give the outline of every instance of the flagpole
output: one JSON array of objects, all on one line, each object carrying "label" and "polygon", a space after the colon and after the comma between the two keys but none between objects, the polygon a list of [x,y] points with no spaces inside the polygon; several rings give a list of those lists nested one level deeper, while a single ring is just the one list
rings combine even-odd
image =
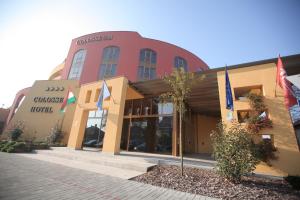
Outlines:
[{"label": "flagpole", "polygon": [[98,145],[99,143],[100,138],[102,123],[104,110],[102,110],[101,120],[100,123],[99,128],[99,132],[97,142]]},{"label": "flagpole", "polygon": [[[275,91],[275,97],[277,97],[277,89],[278,79],[277,81],[278,77],[278,60],[277,58],[276,70],[277,68],[276,73],[276,78]],[[280,54],[279,53],[278,58],[280,58]]]},{"label": "flagpole", "polygon": [[63,113],[63,116],[62,116],[60,129],[62,132],[64,119],[65,117],[65,113]]}]

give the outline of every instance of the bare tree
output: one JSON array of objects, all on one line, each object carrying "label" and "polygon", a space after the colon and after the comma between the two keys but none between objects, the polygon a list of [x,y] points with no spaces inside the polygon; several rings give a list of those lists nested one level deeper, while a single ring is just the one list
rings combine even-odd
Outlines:
[{"label": "bare tree", "polygon": [[181,175],[183,175],[183,142],[182,125],[186,108],[186,102],[189,95],[190,94],[192,85],[196,83],[199,80],[204,78],[204,75],[195,77],[193,73],[189,72],[185,72],[184,68],[183,67],[179,67],[179,68],[174,69],[170,76],[164,76],[163,79],[171,88],[171,90],[172,91],[161,94],[160,96],[163,101],[170,101],[173,103],[174,107],[179,114],[179,128],[180,146],[181,168]]}]

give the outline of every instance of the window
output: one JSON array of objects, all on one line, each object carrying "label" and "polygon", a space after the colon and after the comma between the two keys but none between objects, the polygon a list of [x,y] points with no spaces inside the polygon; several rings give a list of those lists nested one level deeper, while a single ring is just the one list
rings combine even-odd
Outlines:
[{"label": "window", "polygon": [[177,56],[176,56],[174,60],[174,67],[178,69],[181,67],[183,67],[186,72],[187,70],[187,63],[185,59],[181,57]]},{"label": "window", "polygon": [[103,140],[105,135],[105,131],[107,118],[107,110],[99,110],[95,111],[89,111],[87,122],[86,126],[85,133],[83,141],[83,146],[88,147],[94,147],[98,148],[103,146]]},{"label": "window", "polygon": [[70,80],[79,80],[81,75],[82,70],[85,59],[86,54],[86,50],[84,50],[82,49],[75,53],[72,64],[70,72],[68,78]]},{"label": "window", "polygon": [[109,46],[111,47],[107,47],[103,50],[102,57],[102,62],[100,66],[99,77],[100,80],[105,78],[109,78],[115,76],[116,74],[117,67],[120,50],[119,47]]},{"label": "window", "polygon": [[263,95],[263,90],[261,85],[258,85],[254,86],[250,86],[234,88],[234,92],[235,100],[246,100],[247,98],[246,99],[247,94],[252,93],[259,95]]},{"label": "window", "polygon": [[156,77],[156,52],[150,49],[142,49],[140,52],[139,64],[138,71],[138,80],[142,81],[144,80],[148,80],[155,79]]},{"label": "window", "polygon": [[249,119],[250,115],[250,110],[239,110],[237,111],[238,121],[240,123],[244,123]]}]

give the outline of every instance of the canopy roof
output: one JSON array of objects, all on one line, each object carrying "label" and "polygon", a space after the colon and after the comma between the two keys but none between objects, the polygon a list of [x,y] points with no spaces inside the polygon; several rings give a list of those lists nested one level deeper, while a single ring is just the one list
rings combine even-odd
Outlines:
[{"label": "canopy roof", "polygon": [[[187,102],[193,112],[208,115],[220,117],[220,104],[217,77],[217,71],[223,71],[226,69],[223,67],[221,68],[217,68],[195,73],[195,76],[200,76],[204,75],[205,77],[192,87],[192,90]],[[140,93],[146,97],[151,97],[158,96],[165,92],[170,91],[170,86],[161,79],[154,79],[156,80],[142,81],[129,84]],[[290,56],[282,57],[282,60],[288,75],[300,74],[300,54]],[[270,59],[253,62],[230,66],[228,66],[228,70],[240,68],[249,67],[269,63],[277,63],[277,58]]]}]

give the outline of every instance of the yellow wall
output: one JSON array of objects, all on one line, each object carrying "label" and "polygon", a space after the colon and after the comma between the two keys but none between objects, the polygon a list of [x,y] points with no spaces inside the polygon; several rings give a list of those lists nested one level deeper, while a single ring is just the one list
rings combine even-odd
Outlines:
[{"label": "yellow wall", "polygon": [[[104,109],[108,109],[107,119],[105,133],[103,147],[102,151],[108,153],[114,154],[119,153],[120,149],[121,134],[123,121],[124,109],[127,91],[129,87],[128,86],[128,80],[123,77],[117,77],[105,81],[106,82],[111,92],[111,98],[105,100],[103,105]],[[81,149],[82,141],[84,137],[84,133],[87,121],[87,118],[89,110],[97,110],[96,104],[102,84],[102,81],[92,83],[88,84],[82,86],[80,90],[78,101],[75,112],[69,139],[68,143],[68,147],[76,149]]]},{"label": "yellow wall", "polygon": [[212,153],[212,145],[210,137],[211,132],[216,129],[216,126],[217,124],[220,119],[214,117],[199,115],[195,115],[196,119],[197,127],[196,131],[197,137],[195,138],[196,144],[195,142],[196,152],[199,153]]},{"label": "yellow wall", "polygon": [[219,120],[217,117],[204,116],[204,115],[197,114],[193,114],[191,120],[189,120],[185,121],[185,152],[188,153],[202,153],[211,154],[212,152],[212,145],[210,137],[211,132],[215,129],[217,124]]},{"label": "yellow wall", "polygon": [[[281,88],[277,87],[275,97],[276,75],[276,67],[275,63],[270,63],[268,64],[258,65],[256,66],[236,69],[228,70],[233,95],[234,97],[234,88],[259,85],[262,85],[263,89],[263,94],[265,98],[265,103],[268,109],[270,119],[273,121],[273,128],[263,130],[258,134],[270,134],[274,136],[274,144],[278,151],[277,150],[278,159],[273,161],[272,162],[273,167],[269,167],[263,164],[259,165],[257,168],[257,172],[261,172],[274,175],[284,175],[288,174],[295,175],[300,175],[300,155],[293,127],[290,118],[288,110],[285,107],[283,102],[284,100]],[[224,71],[218,73],[218,84],[222,119],[228,124],[231,124],[226,119],[227,110],[225,108],[225,78]],[[234,118],[237,119],[237,110],[245,110],[250,109],[250,104],[246,101],[234,100]]]},{"label": "yellow wall", "polygon": [[[55,103],[43,103],[34,101],[36,97],[55,97],[64,98],[66,94],[69,87],[71,88],[75,96],[77,96],[79,90],[77,81],[67,80],[49,81],[36,81],[33,85],[29,92],[13,117],[8,126],[8,128],[19,121],[23,121],[25,124],[25,131],[20,138],[27,139],[34,139],[34,137],[36,141],[44,141],[50,133],[51,128],[53,128],[57,123],[61,124],[63,117],[64,117],[62,129],[64,134],[64,140],[65,144],[68,139],[68,135],[75,108],[75,104],[68,105],[65,114],[61,113],[60,110],[62,104],[61,102]],[[31,112],[32,107],[47,107],[52,109],[53,113],[45,112]],[[54,91],[46,91],[50,86],[50,89],[54,86]],[[64,88],[64,91],[56,91],[57,87],[60,89]]]}]

